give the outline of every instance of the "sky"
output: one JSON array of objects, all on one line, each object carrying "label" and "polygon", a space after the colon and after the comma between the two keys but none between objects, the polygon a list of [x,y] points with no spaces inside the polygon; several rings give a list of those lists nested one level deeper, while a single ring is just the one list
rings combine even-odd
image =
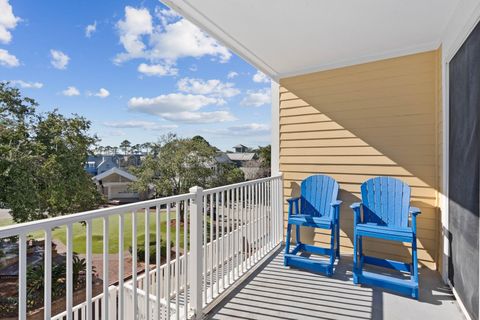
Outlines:
[{"label": "sky", "polygon": [[270,143],[271,103],[269,78],[160,2],[154,0],[136,1],[0,0],[0,81],[7,81],[21,89],[23,95],[33,98],[39,103],[39,112],[56,110],[65,115],[78,114],[92,121],[92,133],[97,134],[103,146],[118,146],[125,138],[133,144],[157,141],[159,137],[171,131],[182,137],[201,135],[220,149],[227,150],[240,143],[250,147],[262,146]]}]

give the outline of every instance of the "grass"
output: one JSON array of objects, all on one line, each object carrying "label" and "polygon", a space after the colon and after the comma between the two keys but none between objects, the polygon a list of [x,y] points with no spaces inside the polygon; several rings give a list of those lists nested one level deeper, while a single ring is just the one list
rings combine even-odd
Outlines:
[{"label": "grass", "polygon": [[[80,254],[86,254],[86,226],[80,223],[75,223],[73,226],[73,251]],[[94,254],[98,254],[103,253],[103,218],[99,218],[92,221],[92,250]],[[119,215],[109,217],[109,253],[114,254],[119,252]],[[132,217],[131,213],[126,213],[124,221],[124,250],[131,246],[132,236]],[[138,247],[143,247],[145,240],[145,213],[137,213],[137,241]],[[52,231],[52,238],[61,242],[66,246],[66,227],[63,226]],[[150,241],[154,241],[156,236],[155,212],[150,212],[150,222],[149,226],[150,234]],[[166,220],[167,216],[165,211],[161,212],[161,239],[166,240]],[[29,236],[35,239],[44,238],[44,232],[40,230],[30,234]],[[172,243],[175,243],[175,238],[176,230],[175,225],[171,225],[171,231],[170,235]],[[0,219],[0,226],[10,225],[14,222],[10,219]],[[180,232],[180,246],[183,247],[183,240],[184,234],[183,225],[181,225]],[[175,212],[170,212],[171,221],[175,221]]]}]

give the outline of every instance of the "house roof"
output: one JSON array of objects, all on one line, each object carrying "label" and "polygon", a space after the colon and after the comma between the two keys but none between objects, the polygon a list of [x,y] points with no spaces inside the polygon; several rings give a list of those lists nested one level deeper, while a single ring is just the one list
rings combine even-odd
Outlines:
[{"label": "house roof", "polygon": [[228,1],[206,0],[201,1],[185,0],[164,0],[165,3],[275,80],[286,77],[404,55],[438,48],[450,19],[461,0],[361,0],[297,0],[236,0]]},{"label": "house roof", "polygon": [[247,147],[241,144],[239,144],[233,147],[234,148],[245,148]]},{"label": "house roof", "polygon": [[253,159],[255,155],[255,153],[228,153],[226,154],[229,159],[233,161],[248,161]]},{"label": "house roof", "polygon": [[227,163],[232,163],[232,162],[229,158],[227,154],[222,152],[223,153],[218,153],[215,157],[215,161],[218,163],[226,164]]},{"label": "house roof", "polygon": [[132,181],[136,181],[137,179],[137,177],[119,168],[114,167],[100,174],[93,177],[91,178],[94,180],[99,181],[113,174],[117,174],[123,177]]}]

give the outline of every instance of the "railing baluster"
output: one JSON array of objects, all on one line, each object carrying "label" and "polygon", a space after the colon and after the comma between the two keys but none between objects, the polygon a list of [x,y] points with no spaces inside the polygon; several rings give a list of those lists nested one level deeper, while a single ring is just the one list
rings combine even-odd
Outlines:
[{"label": "railing baluster", "polygon": [[241,238],[242,254],[242,272],[245,273],[246,271],[246,260],[247,256],[246,251],[246,220],[247,200],[246,202],[247,196],[247,190],[245,186],[243,186],[242,189],[242,234]]},{"label": "railing baluster", "polygon": [[184,295],[184,318],[188,320],[188,237],[187,239],[188,231],[188,217],[189,205],[186,199],[184,202],[184,239],[183,268],[183,277],[184,281],[183,285]]},{"label": "railing baluster", "polygon": [[262,183],[262,190],[263,202],[262,209],[263,207],[262,222],[262,244],[263,242],[262,249],[262,255],[263,257],[266,253],[266,238],[267,234],[266,229],[266,222],[267,213],[266,208],[267,210],[266,204],[267,206],[266,191],[266,183]]},{"label": "railing baluster", "polygon": [[50,320],[51,316],[51,294],[52,288],[51,284],[52,278],[51,272],[52,268],[52,238],[51,229],[49,228],[45,230],[44,253],[44,313],[44,320]]},{"label": "railing baluster", "polygon": [[235,278],[235,273],[236,275],[237,280],[239,276],[239,241],[238,242],[239,236],[239,208],[240,204],[239,193],[239,188],[235,188],[235,223],[234,225],[236,232],[234,239],[236,246],[234,246],[234,253],[236,257],[235,260],[235,269],[234,280]]},{"label": "railing baluster", "polygon": [[214,284],[213,271],[214,273],[214,252],[213,247],[214,243],[213,224],[213,194],[210,194],[209,198],[210,202],[210,250],[209,254],[210,262],[210,288],[211,298],[212,300],[214,296],[213,292]]},{"label": "railing baluster", "polygon": [[176,219],[175,246],[175,250],[176,254],[175,259],[176,263],[175,264],[176,286],[176,319],[178,320],[179,319],[180,309],[179,305],[180,293],[180,229],[180,202],[176,202]]},{"label": "railing baluster", "polygon": [[219,284],[220,278],[219,274],[220,274],[219,268],[220,270],[219,261],[219,248],[220,244],[219,229],[219,193],[215,193],[215,229],[216,229],[215,233],[216,237],[215,236],[216,243],[215,241],[216,258],[215,262],[216,270],[216,293],[218,296],[219,292]]},{"label": "railing baluster", "polygon": [[161,212],[160,207],[158,204],[156,207],[156,265],[156,301],[157,319],[162,319],[161,312],[161,273],[160,269],[161,263]]},{"label": "railing baluster", "polygon": [[248,195],[247,204],[248,208],[247,213],[247,255],[248,263],[247,267],[250,269],[252,266],[252,213],[252,187],[250,184],[248,187],[247,185]]},{"label": "railing baluster", "polygon": [[145,260],[144,265],[144,281],[145,303],[145,320],[149,320],[150,316],[150,278],[149,274],[150,252],[150,219],[149,206],[145,210],[145,224],[144,228],[145,232],[144,251],[145,252],[144,256]]},{"label": "railing baluster", "polygon": [[87,302],[86,309],[87,320],[92,320],[93,313],[92,298],[92,220],[86,220],[86,298]]},{"label": "railing baluster", "polygon": [[167,306],[166,307],[166,319],[170,319],[171,308],[170,307],[170,302],[171,286],[170,288],[171,281],[170,276],[171,272],[170,268],[171,262],[171,253],[170,240],[171,242],[170,234],[171,228],[170,223],[170,203],[167,203],[166,218],[166,260],[167,258],[166,265],[166,292],[165,294]]},{"label": "railing baluster", "polygon": [[203,274],[203,298],[204,304],[208,304],[207,297],[207,291],[208,269],[208,256],[207,235],[207,196],[203,196],[203,210],[202,214],[203,220],[203,226],[202,230],[203,234],[203,259],[204,269]]},{"label": "railing baluster", "polygon": [[233,233],[232,227],[232,223],[231,214],[232,211],[230,207],[230,201],[232,190],[230,189],[228,190],[227,191],[227,229],[228,227],[227,238],[228,247],[227,251],[228,267],[227,266],[228,274],[228,283],[227,281],[228,287],[232,282],[231,275],[232,269],[233,259],[231,259],[231,254],[233,251],[233,245],[231,233]]},{"label": "railing baluster", "polygon": [[131,214],[132,226],[132,283],[132,320],[136,320],[138,315],[138,309],[137,311],[138,306],[137,285],[137,217],[136,210],[133,210]]},{"label": "railing baluster", "polygon": [[18,303],[18,318],[22,320],[26,320],[27,308],[27,292],[26,287],[27,281],[26,277],[27,267],[27,238],[26,234],[19,234],[19,241],[18,245],[19,249],[19,280]]},{"label": "railing baluster", "polygon": [[261,213],[260,202],[260,185],[256,183],[256,211],[255,218],[256,234],[255,238],[256,244],[256,257],[255,262],[259,261],[260,245],[260,217]]},{"label": "railing baluster", "polygon": [[118,320],[124,320],[124,234],[124,215],[120,213],[119,218],[119,237],[118,242],[119,240],[118,248],[119,252],[118,259],[119,264],[118,277],[119,288],[118,293]]},{"label": "railing baluster", "polygon": [[73,256],[73,235],[72,224],[67,224],[66,233],[67,248],[66,259],[66,312],[67,312],[66,316],[67,320],[72,320],[73,296],[73,262],[72,264]]},{"label": "railing baluster", "polygon": [[102,319],[109,319],[109,217],[104,217],[103,220],[103,280],[103,302]]},{"label": "railing baluster", "polygon": [[225,290],[225,192],[221,190],[221,209],[222,215],[221,230],[222,237],[221,258],[221,264],[222,264],[221,268],[222,272],[221,277],[222,275],[222,291]]}]

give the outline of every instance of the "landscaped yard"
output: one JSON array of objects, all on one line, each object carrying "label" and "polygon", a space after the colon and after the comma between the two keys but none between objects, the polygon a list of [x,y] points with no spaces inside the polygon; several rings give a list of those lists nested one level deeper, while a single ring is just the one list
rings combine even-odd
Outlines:
[{"label": "landscaped yard", "polygon": [[[92,247],[93,253],[103,253],[103,218],[93,219],[92,240]],[[81,254],[86,253],[86,227],[80,223],[73,224],[74,252]],[[118,253],[119,223],[119,216],[116,215],[109,218],[109,253]],[[145,216],[144,212],[137,212],[137,242],[139,247],[144,246],[145,236]],[[131,213],[125,214],[124,227],[124,250],[131,246],[132,236],[132,218]],[[52,237],[66,245],[66,226],[52,230]],[[156,236],[155,223],[155,213],[151,210],[150,217],[150,241],[154,241]],[[161,216],[161,239],[166,240],[166,221],[167,215],[163,209]],[[173,209],[170,214],[171,222],[171,242],[175,243],[175,213]],[[44,232],[40,230],[29,235],[34,239],[44,238]],[[10,218],[0,219],[0,227],[14,223]],[[183,247],[183,223],[180,229],[180,246]]]}]

